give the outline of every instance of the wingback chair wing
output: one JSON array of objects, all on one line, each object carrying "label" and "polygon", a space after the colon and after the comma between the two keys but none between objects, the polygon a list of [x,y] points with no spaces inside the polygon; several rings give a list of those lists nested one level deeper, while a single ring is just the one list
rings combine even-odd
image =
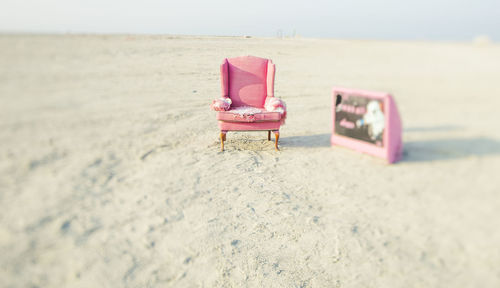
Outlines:
[{"label": "wingback chair wing", "polygon": [[[274,97],[274,89],[275,67],[271,60],[253,56],[242,56],[244,57],[226,58],[221,65],[221,82],[222,100],[221,105],[227,105],[222,109],[214,109],[218,111],[216,117],[220,130],[221,150],[224,151],[224,143],[227,131],[268,131],[268,140],[270,140],[272,131],[275,135],[275,147],[278,151],[279,128],[284,122],[286,115],[286,106],[281,100]],[[216,107],[216,100],[212,105]]]}]

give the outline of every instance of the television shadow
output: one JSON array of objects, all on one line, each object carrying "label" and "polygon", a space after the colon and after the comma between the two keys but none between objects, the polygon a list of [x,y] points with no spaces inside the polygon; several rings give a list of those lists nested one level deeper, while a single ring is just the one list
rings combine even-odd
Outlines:
[{"label": "television shadow", "polygon": [[[491,138],[481,137],[476,138],[453,138],[425,140],[406,141],[402,144],[404,145],[403,158],[400,162],[420,162],[457,159],[471,157],[485,157],[493,155],[500,155],[500,141]],[[310,148],[331,147],[330,138],[332,134],[329,133],[309,135],[284,137],[280,139],[280,144],[286,147],[295,148],[299,147],[306,148]],[[449,130],[444,128],[442,129],[436,129],[436,131]],[[430,131],[427,128],[420,131]]]},{"label": "television shadow", "polygon": [[284,137],[279,139],[281,145],[285,147],[301,147],[310,148],[327,147],[331,146],[330,143],[330,138],[331,134],[326,133],[324,134],[319,134],[300,136],[296,136]]},{"label": "television shadow", "polygon": [[443,125],[439,126],[420,126],[404,128],[402,133],[421,132],[440,132],[447,131],[445,132],[454,131],[458,131],[463,130],[465,129],[461,126],[453,125]]},{"label": "television shadow", "polygon": [[477,138],[465,139],[461,138],[441,139],[403,142],[404,149],[402,162],[418,162],[442,160],[447,160],[471,157],[484,157],[492,155],[500,155],[500,142],[494,139],[482,137]]}]

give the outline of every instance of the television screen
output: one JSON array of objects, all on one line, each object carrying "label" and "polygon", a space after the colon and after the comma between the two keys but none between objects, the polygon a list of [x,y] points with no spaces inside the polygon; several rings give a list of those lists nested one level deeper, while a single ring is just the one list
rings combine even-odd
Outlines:
[{"label": "television screen", "polygon": [[385,125],[384,102],[382,99],[375,99],[342,93],[337,93],[335,105],[335,134],[352,138],[373,144],[377,146],[383,147],[383,141]]}]

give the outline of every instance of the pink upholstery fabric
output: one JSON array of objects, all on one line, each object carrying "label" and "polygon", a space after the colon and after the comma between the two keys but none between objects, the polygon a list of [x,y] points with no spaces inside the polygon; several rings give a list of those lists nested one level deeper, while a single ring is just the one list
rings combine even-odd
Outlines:
[{"label": "pink upholstery fabric", "polygon": [[260,111],[259,113],[251,114],[245,114],[235,113],[231,110],[227,111],[222,111],[218,112],[216,118],[221,121],[234,122],[244,122],[249,123],[256,122],[281,121],[281,113],[277,112],[269,112],[263,109],[259,109]]},{"label": "pink upholstery fabric", "polygon": [[268,61],[267,59],[251,56],[242,56],[244,57],[239,57],[227,59],[228,63],[229,89],[229,97],[232,99],[234,107],[243,106],[250,106],[260,108],[264,106],[265,99],[267,95],[267,75]]},{"label": "pink upholstery fabric", "polygon": [[234,122],[218,121],[219,129],[222,131],[250,131],[275,130],[279,130],[280,126],[280,122],[279,121],[267,122],[255,122],[251,123],[239,122]]}]

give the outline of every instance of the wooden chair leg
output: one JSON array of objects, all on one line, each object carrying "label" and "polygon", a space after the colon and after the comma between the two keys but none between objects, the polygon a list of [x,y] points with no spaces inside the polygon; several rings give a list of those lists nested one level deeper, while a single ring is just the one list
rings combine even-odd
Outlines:
[{"label": "wooden chair leg", "polygon": [[221,132],[220,134],[221,146],[221,151],[224,151],[224,145],[225,137],[225,133]]},{"label": "wooden chair leg", "polygon": [[271,139],[271,131],[268,131],[268,141],[272,140]]},{"label": "wooden chair leg", "polygon": [[279,150],[278,143],[279,136],[279,132],[276,131],[274,132],[275,136],[275,149],[278,150]]}]

